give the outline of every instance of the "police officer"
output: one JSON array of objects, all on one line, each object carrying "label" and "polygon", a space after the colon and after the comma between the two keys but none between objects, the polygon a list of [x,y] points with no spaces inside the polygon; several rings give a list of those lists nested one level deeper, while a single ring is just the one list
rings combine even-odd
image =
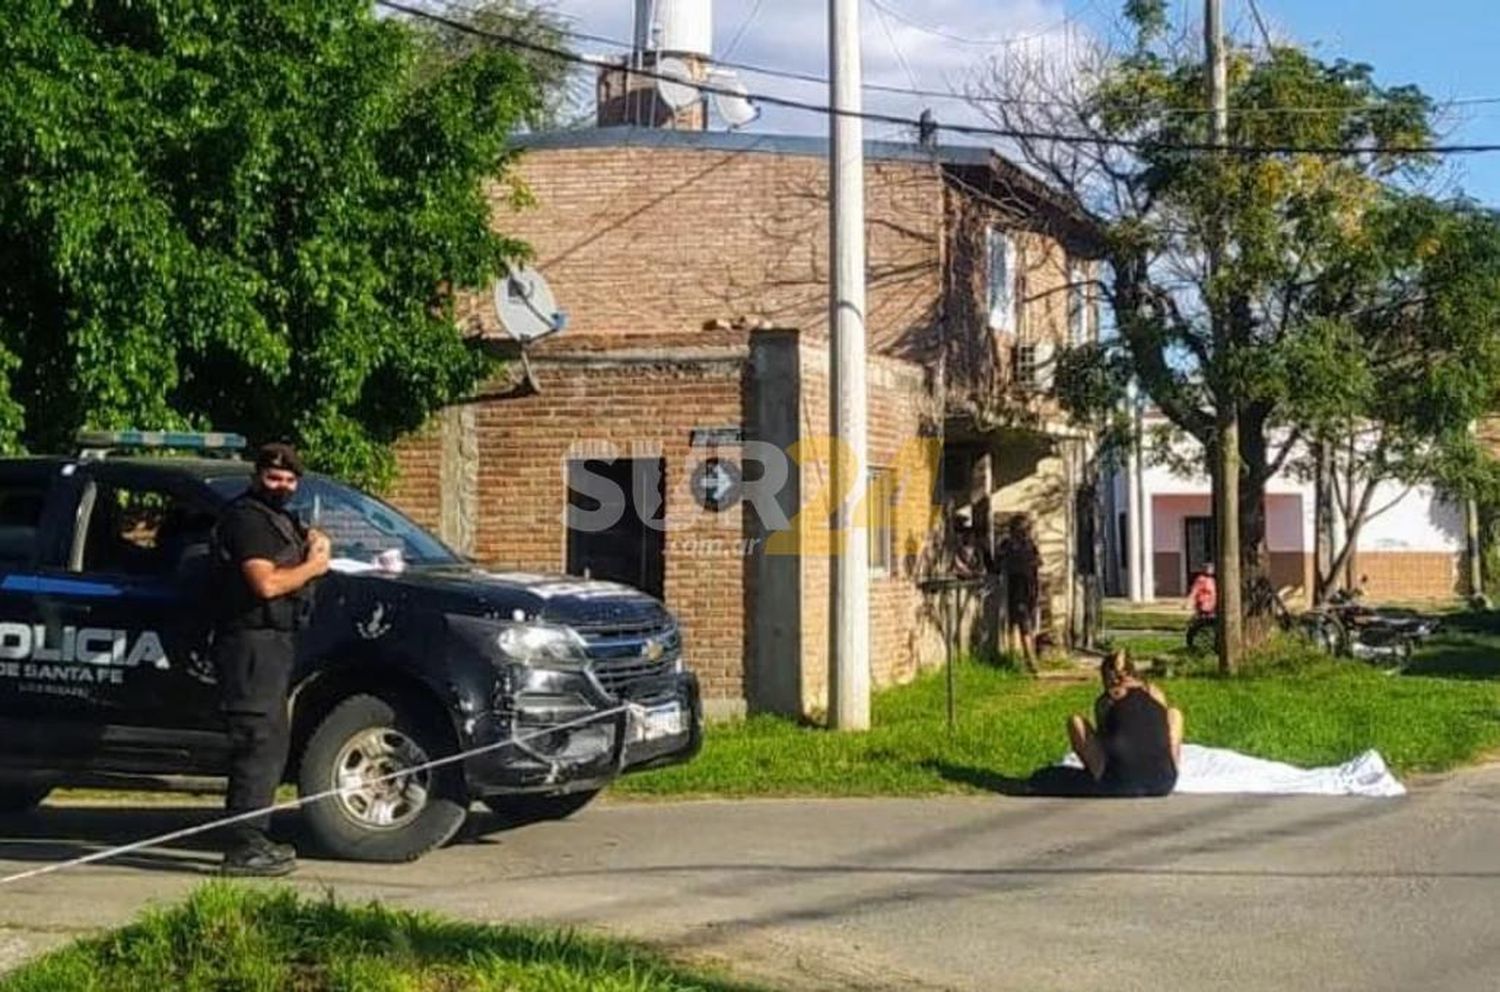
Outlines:
[{"label": "police officer", "polygon": [[[294,657],[295,633],[307,611],[311,583],[328,571],[331,551],[327,535],[305,529],[287,508],[304,470],[298,454],[291,445],[272,443],[258,449],[253,484],[229,505],[215,528],[215,559],[220,609],[216,619],[214,653],[231,748],[226,808],[229,815],[241,814],[271,806],[287,760],[289,744],[288,696]],[[221,871],[230,875],[284,875],[295,867],[295,850],[288,845],[274,844],[268,837],[269,813],[233,824]]]}]

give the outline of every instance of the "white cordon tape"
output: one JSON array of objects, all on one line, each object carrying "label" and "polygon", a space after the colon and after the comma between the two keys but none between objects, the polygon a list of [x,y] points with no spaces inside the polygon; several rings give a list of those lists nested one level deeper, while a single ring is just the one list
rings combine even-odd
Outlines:
[{"label": "white cordon tape", "polygon": [[[311,803],[357,791],[356,787],[351,786],[300,797],[294,800],[227,817],[61,862],[51,864],[0,878],[0,886],[154,847],[271,813],[295,809]],[[363,788],[371,784],[399,778],[548,735],[557,732],[612,717],[627,711],[643,711],[639,705],[627,703],[609,710],[551,726],[533,733],[474,748],[363,782],[358,788]]]}]

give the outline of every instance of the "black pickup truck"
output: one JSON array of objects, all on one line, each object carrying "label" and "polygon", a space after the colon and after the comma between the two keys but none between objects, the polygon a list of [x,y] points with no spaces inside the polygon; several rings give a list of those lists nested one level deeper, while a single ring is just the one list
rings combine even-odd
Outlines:
[{"label": "black pickup truck", "polygon": [[[477,799],[504,816],[531,821],[569,816],[622,773],[689,760],[702,745],[702,716],[697,680],[683,665],[678,626],[659,601],[628,587],[567,577],[486,571],[458,555],[390,506],[331,478],[310,474],[302,480],[291,508],[333,538],[334,570],[316,583],[308,625],[300,636],[291,707],[294,746],[285,776],[304,796],[339,791],[302,809],[311,837],[332,856],[371,861],[412,860],[452,839]],[[218,512],[251,481],[249,463],[210,451],[178,456],[175,449],[244,446],[232,436],[117,433],[87,438],[76,456],[0,459],[0,812],[24,812],[61,785],[211,791],[222,786],[228,755],[210,655],[209,537]],[[425,770],[407,770],[478,748],[479,753]]]}]

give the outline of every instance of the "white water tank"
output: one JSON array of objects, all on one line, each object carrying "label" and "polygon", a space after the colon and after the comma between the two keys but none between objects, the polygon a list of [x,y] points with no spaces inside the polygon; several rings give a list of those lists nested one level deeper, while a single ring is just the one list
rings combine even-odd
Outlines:
[{"label": "white water tank", "polygon": [[663,53],[696,55],[706,59],[712,54],[712,0],[635,0],[635,45],[639,52],[657,51]]}]

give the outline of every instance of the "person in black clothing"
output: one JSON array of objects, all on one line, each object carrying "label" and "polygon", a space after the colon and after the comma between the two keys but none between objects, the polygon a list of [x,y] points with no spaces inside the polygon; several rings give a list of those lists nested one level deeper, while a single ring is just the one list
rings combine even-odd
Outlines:
[{"label": "person in black clothing", "polygon": [[1073,748],[1102,794],[1113,796],[1161,796],[1170,793],[1176,785],[1180,760],[1183,726],[1182,712],[1169,706],[1162,690],[1141,680],[1123,651],[1115,651],[1100,664],[1104,690],[1096,701],[1094,726],[1078,713],[1068,719],[1068,734]]},{"label": "person in black clothing", "polygon": [[1023,514],[1012,517],[998,551],[999,567],[1005,578],[1007,617],[1006,648],[1011,646],[1010,630],[1016,632],[1020,652],[1028,671],[1035,673],[1037,669],[1036,629],[1040,602],[1040,553],[1033,535],[1029,519]]},{"label": "person in black clothing", "polygon": [[[218,611],[215,624],[214,653],[231,750],[226,810],[232,816],[270,807],[286,766],[289,744],[288,696],[294,658],[295,636],[307,611],[312,583],[329,569],[331,549],[327,535],[305,529],[287,509],[303,471],[297,452],[287,444],[267,444],[258,450],[253,484],[225,510],[214,531],[214,557]],[[231,875],[284,875],[295,867],[295,849],[268,839],[269,813],[232,824],[232,841],[225,853],[222,872]]]}]

